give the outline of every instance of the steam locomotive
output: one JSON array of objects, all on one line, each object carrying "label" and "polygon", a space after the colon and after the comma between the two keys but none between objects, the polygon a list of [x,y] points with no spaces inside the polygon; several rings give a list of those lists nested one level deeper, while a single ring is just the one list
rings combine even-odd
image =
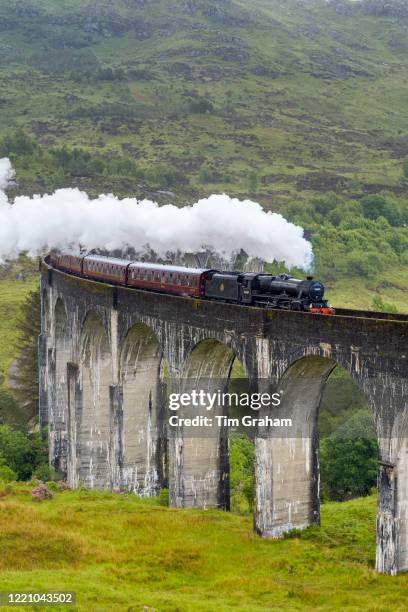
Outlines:
[{"label": "steam locomotive", "polygon": [[324,298],[324,285],[310,276],[303,280],[296,279],[287,274],[273,275],[262,273],[226,272],[213,269],[196,269],[177,266],[132,261],[97,255],[76,256],[53,250],[46,259],[49,264],[60,270],[97,281],[102,281],[111,284],[193,298],[214,300],[257,307],[301,311],[315,314],[332,315],[334,311]]}]

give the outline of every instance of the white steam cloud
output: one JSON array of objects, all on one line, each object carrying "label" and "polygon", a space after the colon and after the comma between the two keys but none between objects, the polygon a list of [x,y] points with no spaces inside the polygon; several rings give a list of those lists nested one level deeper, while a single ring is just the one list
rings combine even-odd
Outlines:
[{"label": "white steam cloud", "polygon": [[29,197],[23,196],[17,197],[13,203],[9,203],[4,190],[14,173],[9,159],[0,159],[0,260],[12,258],[25,251],[33,256],[51,248],[69,249],[82,247],[90,250],[96,248],[109,250],[133,247],[138,253],[150,248],[160,256],[176,251],[187,253],[209,249],[228,259],[242,249],[251,258],[260,258],[266,261],[284,261],[288,267],[298,266],[307,269],[312,263],[312,246],[303,236],[303,229],[290,223],[279,214],[264,211],[259,204],[249,200],[241,201],[225,195],[213,195],[190,206],[179,208],[173,205],[160,206],[152,201],[127,198],[120,200],[112,195],[102,195],[93,200],[77,189],[61,189],[50,195]]}]

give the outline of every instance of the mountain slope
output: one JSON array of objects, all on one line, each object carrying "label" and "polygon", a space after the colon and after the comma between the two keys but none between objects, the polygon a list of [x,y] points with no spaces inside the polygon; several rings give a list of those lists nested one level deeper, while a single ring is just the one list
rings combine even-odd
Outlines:
[{"label": "mountain slope", "polygon": [[[176,169],[186,179],[173,181],[179,193],[188,198],[217,190],[240,194],[255,191],[264,203],[283,204],[291,199],[332,190],[350,195],[387,188],[403,194],[406,188],[401,184],[402,162],[408,155],[408,120],[405,101],[408,88],[406,66],[408,11],[404,2],[388,3],[372,0],[361,3],[315,0],[309,2],[253,0],[249,3],[239,0],[126,0],[104,1],[0,0],[0,134],[24,127],[46,147],[64,144],[89,148],[109,158],[129,155],[143,168]],[[35,173],[30,168],[27,174],[35,188]],[[135,184],[129,183],[129,191],[135,191]]]}]

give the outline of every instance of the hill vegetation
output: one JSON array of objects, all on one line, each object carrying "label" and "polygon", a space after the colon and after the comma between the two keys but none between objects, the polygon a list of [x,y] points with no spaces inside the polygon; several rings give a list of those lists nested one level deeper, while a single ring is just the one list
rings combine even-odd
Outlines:
[{"label": "hill vegetation", "polygon": [[[115,0],[55,2],[51,0],[0,0],[0,76],[2,84],[0,103],[0,133],[24,127],[45,147],[83,147],[108,160],[128,157],[136,162],[140,175],[114,185],[123,193],[142,191],[145,187],[174,188],[181,199],[223,190],[244,196],[253,191],[268,205],[277,205],[330,191],[349,196],[386,190],[399,194],[407,192],[401,180],[408,151],[408,128],[405,110],[407,84],[405,70],[407,17],[404,3],[367,0],[352,3],[347,0],[272,1],[210,0]],[[45,188],[41,164],[27,169],[21,185],[25,190]],[[112,186],[111,177],[88,181],[86,172],[82,183],[96,190]]]}]

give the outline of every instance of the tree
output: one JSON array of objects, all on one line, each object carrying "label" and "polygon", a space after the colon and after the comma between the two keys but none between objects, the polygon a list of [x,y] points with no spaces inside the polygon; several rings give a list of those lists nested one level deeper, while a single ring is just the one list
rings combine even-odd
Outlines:
[{"label": "tree", "polygon": [[408,179],[408,160],[407,158],[404,162],[403,167],[403,172],[404,178]]},{"label": "tree", "polygon": [[255,171],[251,171],[248,177],[248,189],[249,193],[256,193],[258,189],[258,177]]},{"label": "tree", "polygon": [[19,425],[23,424],[25,420],[19,405],[14,398],[10,392],[5,389],[0,389],[0,424]]},{"label": "tree", "polygon": [[16,398],[20,404],[27,421],[37,416],[38,412],[39,397],[38,384],[38,358],[37,351],[38,339],[40,332],[40,292],[38,290],[29,293],[21,308],[20,315],[17,321],[17,330],[19,335],[18,346],[19,354],[17,368],[12,377],[15,387],[15,394]]},{"label": "tree", "polygon": [[24,155],[31,155],[37,150],[38,146],[34,139],[22,130],[18,130],[13,134],[6,136],[2,141],[0,145],[0,155],[10,155],[14,154],[19,156]]},{"label": "tree", "polygon": [[251,510],[253,505],[254,493],[254,469],[255,451],[254,444],[249,439],[242,435],[234,434],[230,438],[230,474],[231,504],[233,509],[240,511]]},{"label": "tree", "polygon": [[370,494],[371,490],[376,484],[378,456],[378,446],[372,416],[366,409],[358,411],[331,436],[321,441],[320,447],[322,491],[323,497],[333,500],[340,501]]},{"label": "tree", "polygon": [[28,435],[21,431],[16,431],[6,425],[0,425],[0,465],[9,467],[17,476],[21,481],[30,478],[36,467],[46,462],[47,458],[45,445],[38,433]]},{"label": "tree", "polygon": [[369,195],[361,198],[361,203],[363,211],[364,217],[375,220],[380,216],[386,216],[387,203],[385,197],[378,195]]}]

